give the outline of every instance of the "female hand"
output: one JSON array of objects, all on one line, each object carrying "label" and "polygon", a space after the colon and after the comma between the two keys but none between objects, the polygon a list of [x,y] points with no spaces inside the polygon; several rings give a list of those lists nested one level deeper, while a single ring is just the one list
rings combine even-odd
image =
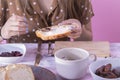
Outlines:
[{"label": "female hand", "polygon": [[26,34],[26,30],[28,26],[26,18],[16,15],[14,15],[10,17],[2,28],[1,30],[1,34],[4,39],[8,39],[12,37],[13,36],[24,34]]},{"label": "female hand", "polygon": [[72,39],[76,39],[76,38],[80,37],[81,33],[82,33],[81,24],[77,19],[70,19],[63,21],[58,25],[62,25],[69,24],[73,25],[71,34],[69,35],[67,36]]}]

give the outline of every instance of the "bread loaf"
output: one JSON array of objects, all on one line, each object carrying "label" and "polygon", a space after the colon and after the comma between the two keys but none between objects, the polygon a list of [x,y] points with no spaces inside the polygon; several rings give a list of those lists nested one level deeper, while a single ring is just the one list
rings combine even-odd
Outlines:
[{"label": "bread loaf", "polygon": [[38,37],[42,39],[43,40],[54,40],[60,38],[62,38],[68,36],[71,32],[73,25],[59,25],[61,26],[55,25],[57,26],[53,26],[40,29],[35,32],[37,36]]},{"label": "bread loaf", "polygon": [[0,77],[1,75],[0,80],[35,80],[34,77],[31,67],[27,66],[28,65],[18,64],[11,64],[13,65],[9,65],[3,68],[0,68]]}]

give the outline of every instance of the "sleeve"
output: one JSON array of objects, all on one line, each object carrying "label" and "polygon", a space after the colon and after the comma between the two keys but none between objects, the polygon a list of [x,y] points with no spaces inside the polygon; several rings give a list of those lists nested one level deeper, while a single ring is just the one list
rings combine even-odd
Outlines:
[{"label": "sleeve", "polygon": [[0,0],[0,30],[1,28],[4,24],[5,20],[5,7],[4,0]]},{"label": "sleeve", "polygon": [[81,24],[87,24],[91,19],[94,15],[94,13],[92,7],[91,0],[80,0],[82,1],[78,0],[77,6],[78,4],[79,13],[81,14],[80,18],[79,16]]},{"label": "sleeve", "polygon": [[[8,19],[11,15],[15,14],[20,15],[22,15],[22,10],[20,6],[19,0],[14,0],[16,1],[10,0],[0,0],[0,30],[1,28],[5,23],[7,21],[7,17]],[[18,9],[19,9],[19,10],[18,11]]]},{"label": "sleeve", "polygon": [[2,27],[5,23],[5,0],[0,0],[0,38],[1,36],[1,31]]},{"label": "sleeve", "polygon": [[16,14],[16,15],[23,16],[23,9],[21,5],[21,0],[7,0],[8,7],[9,11],[9,16]]}]

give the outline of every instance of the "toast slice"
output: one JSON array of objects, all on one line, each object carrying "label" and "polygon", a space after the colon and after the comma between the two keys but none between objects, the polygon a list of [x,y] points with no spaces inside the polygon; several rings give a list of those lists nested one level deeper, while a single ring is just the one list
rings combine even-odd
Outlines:
[{"label": "toast slice", "polygon": [[6,69],[2,67],[0,67],[0,80],[5,80],[6,74]]},{"label": "toast slice", "polygon": [[37,30],[36,29],[36,33],[35,31],[37,37],[41,38],[43,40],[55,40],[56,39],[65,37],[69,35],[70,34],[73,27],[73,25],[59,25],[61,26],[56,25],[54,26],[48,27]]},{"label": "toast slice", "polygon": [[6,80],[35,80],[32,70],[29,66],[21,64],[11,64],[13,65],[8,65],[6,68]]}]

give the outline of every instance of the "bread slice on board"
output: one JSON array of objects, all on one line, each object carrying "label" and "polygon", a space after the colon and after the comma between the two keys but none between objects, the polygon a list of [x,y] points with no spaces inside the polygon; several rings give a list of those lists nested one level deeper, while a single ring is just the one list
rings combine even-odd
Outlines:
[{"label": "bread slice on board", "polygon": [[6,80],[34,80],[34,76],[32,70],[29,66],[20,64],[14,64],[12,65],[8,65],[6,68]]},{"label": "bread slice on board", "polygon": [[13,64],[9,65],[5,67],[0,67],[0,80],[35,80],[31,67],[23,64]]},{"label": "bread slice on board", "polygon": [[35,31],[37,37],[41,38],[43,40],[54,40],[60,38],[62,38],[68,36],[71,32],[71,31],[74,26],[72,25],[59,25],[61,26],[56,25],[54,26],[48,27],[37,30],[36,29],[36,33]]},{"label": "bread slice on board", "polygon": [[5,68],[1,67],[0,68],[0,80],[5,80],[6,72]]}]

